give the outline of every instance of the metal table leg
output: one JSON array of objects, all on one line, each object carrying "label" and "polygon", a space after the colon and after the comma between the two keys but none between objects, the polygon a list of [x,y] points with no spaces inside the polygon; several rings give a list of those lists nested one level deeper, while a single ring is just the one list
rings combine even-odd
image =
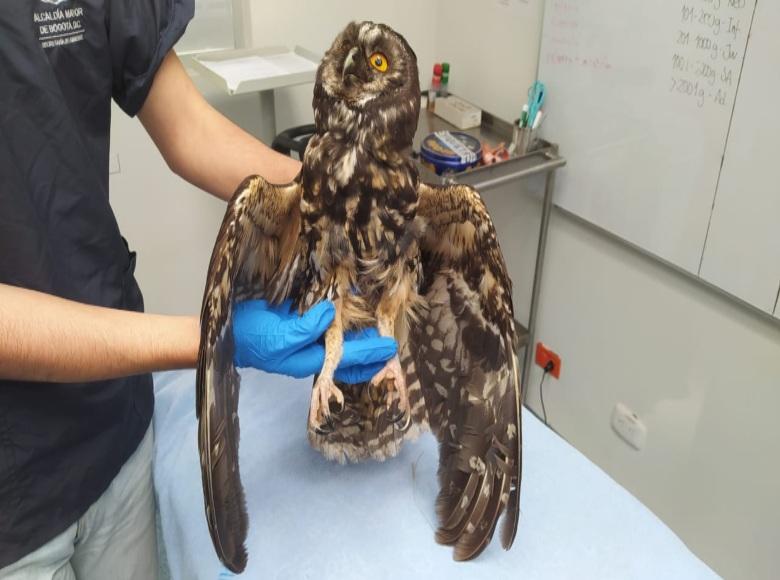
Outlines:
[{"label": "metal table leg", "polygon": [[274,89],[259,92],[260,100],[260,126],[258,138],[269,147],[276,136],[275,99]]},{"label": "metal table leg", "polygon": [[552,209],[552,202],[555,184],[555,171],[547,172],[539,237],[529,317],[528,330],[529,336],[524,358],[521,386],[523,390],[523,404],[526,400],[531,367],[534,359],[536,320],[539,303],[539,299],[549,225]]}]

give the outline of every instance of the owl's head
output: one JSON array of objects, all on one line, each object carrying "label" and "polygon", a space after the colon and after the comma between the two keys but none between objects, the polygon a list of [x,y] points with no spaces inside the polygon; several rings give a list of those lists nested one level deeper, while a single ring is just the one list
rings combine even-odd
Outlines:
[{"label": "owl's head", "polygon": [[411,142],[417,125],[420,105],[420,90],[416,55],[404,38],[388,26],[371,22],[352,22],[340,33],[324,56],[317,73],[313,102],[317,131],[341,130],[352,134],[355,128],[368,127],[374,131],[388,131],[395,141]]}]

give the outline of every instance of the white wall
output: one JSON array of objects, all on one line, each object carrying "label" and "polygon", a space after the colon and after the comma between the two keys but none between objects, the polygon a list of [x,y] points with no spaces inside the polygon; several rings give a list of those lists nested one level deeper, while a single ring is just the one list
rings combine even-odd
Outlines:
[{"label": "white wall", "polygon": [[[780,566],[780,471],[777,460],[780,425],[774,414],[780,406],[780,327],[557,210],[552,218],[539,319],[539,338],[563,355],[563,377],[544,383],[547,408],[552,426],[665,520],[699,556],[727,578],[774,578]],[[409,1],[372,5],[352,0],[325,3],[296,0],[284,4],[252,2],[252,22],[255,44],[299,44],[321,52],[348,19],[370,17],[388,22],[406,35],[419,55],[424,80],[434,59],[453,62],[452,87],[485,108],[510,118],[533,78],[538,47],[541,0],[499,0],[482,3],[476,16],[464,0]],[[208,258],[224,206],[170,175],[135,122],[115,117],[113,146],[121,154],[122,174],[112,177],[112,198],[124,231],[139,254],[139,275],[151,311],[197,312]],[[484,196],[494,216],[515,285],[518,316],[527,315],[539,215],[539,181],[527,191],[509,187],[490,192]],[[649,429],[647,447],[638,453],[614,436],[609,424],[611,409],[620,400],[637,412]],[[279,128],[310,121],[311,86],[277,95]],[[217,99],[234,119],[249,127],[256,118],[256,102]],[[529,404],[537,413],[540,373],[535,368],[529,387]],[[502,73],[505,67],[516,67],[515,76]]]},{"label": "white wall", "polygon": [[[631,249],[558,210],[552,219],[539,317],[538,337],[562,355],[562,379],[545,381],[545,400],[549,421],[555,429],[659,515],[707,563],[726,578],[777,578],[780,537],[780,471],[776,460],[780,430],[775,415],[780,402],[780,327],[696,282]],[[648,428],[647,446],[638,453],[617,438],[610,428],[610,413],[618,400],[636,411]],[[534,368],[528,388],[528,403],[541,416],[539,397],[540,369]],[[514,223],[517,230],[533,229],[539,208]],[[522,274],[512,273],[517,284]]]}]

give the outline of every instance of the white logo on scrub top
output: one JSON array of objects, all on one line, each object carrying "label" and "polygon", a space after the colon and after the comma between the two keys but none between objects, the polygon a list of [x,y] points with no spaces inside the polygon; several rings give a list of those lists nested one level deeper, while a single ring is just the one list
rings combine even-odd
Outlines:
[{"label": "white logo on scrub top", "polygon": [[37,36],[43,49],[75,44],[84,40],[85,28],[85,8],[81,6],[58,7],[69,0],[39,0],[44,4],[48,4],[53,7],[33,12],[33,20]]}]

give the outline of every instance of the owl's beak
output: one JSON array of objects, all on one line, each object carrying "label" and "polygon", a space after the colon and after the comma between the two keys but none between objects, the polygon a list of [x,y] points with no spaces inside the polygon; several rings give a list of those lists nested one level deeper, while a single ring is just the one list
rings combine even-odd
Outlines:
[{"label": "owl's beak", "polygon": [[344,62],[342,73],[342,81],[346,79],[348,75],[352,74],[364,81],[366,80],[361,73],[361,67],[357,57],[360,55],[360,47],[354,47],[349,52]]}]

